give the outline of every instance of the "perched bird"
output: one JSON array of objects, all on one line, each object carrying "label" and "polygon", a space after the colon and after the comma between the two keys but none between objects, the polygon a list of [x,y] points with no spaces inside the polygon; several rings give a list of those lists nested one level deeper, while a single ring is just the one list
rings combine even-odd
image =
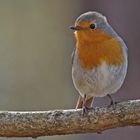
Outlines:
[{"label": "perched bird", "polygon": [[127,48],[124,42],[120,36],[114,31],[107,21],[106,17],[101,14],[97,12],[93,11],[94,12],[87,12],[79,16],[76,20],[74,26],[70,26],[70,29],[74,30],[76,41],[76,46],[72,54],[72,77],[74,85],[76,89],[80,95],[77,103],[76,108],[83,108],[83,111],[86,112],[88,108],[92,107],[94,97],[102,97],[107,95],[111,100],[111,104],[113,104],[112,98],[110,94],[116,93],[117,91],[122,85],[124,81],[127,71],[128,62],[127,57]]}]

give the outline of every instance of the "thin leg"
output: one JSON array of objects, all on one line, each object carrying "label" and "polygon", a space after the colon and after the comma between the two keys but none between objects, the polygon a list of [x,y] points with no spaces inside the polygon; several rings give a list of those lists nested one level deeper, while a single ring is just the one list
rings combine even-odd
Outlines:
[{"label": "thin leg", "polygon": [[114,103],[113,99],[110,94],[107,94],[108,98],[109,96],[110,101],[110,105],[109,106],[115,105],[114,104]]},{"label": "thin leg", "polygon": [[86,100],[86,104],[87,108],[92,109],[93,109],[93,101],[94,97],[93,96],[87,99]]},{"label": "thin leg", "polygon": [[87,114],[88,112],[88,107],[86,105],[86,94],[84,94],[83,103],[83,114]]},{"label": "thin leg", "polygon": [[[94,97],[92,96],[88,98],[86,96],[86,104],[85,102],[86,108],[91,109],[93,108],[93,101]],[[79,95],[79,97],[76,105],[76,109],[81,108],[83,108],[83,97]]]},{"label": "thin leg", "polygon": [[110,101],[110,105],[107,107],[111,107],[112,105],[113,109],[115,109],[115,105],[118,103],[114,101],[110,94],[107,94],[108,98],[109,96]]},{"label": "thin leg", "polygon": [[81,95],[80,94],[76,105],[76,109],[84,107],[83,106],[83,99]]}]

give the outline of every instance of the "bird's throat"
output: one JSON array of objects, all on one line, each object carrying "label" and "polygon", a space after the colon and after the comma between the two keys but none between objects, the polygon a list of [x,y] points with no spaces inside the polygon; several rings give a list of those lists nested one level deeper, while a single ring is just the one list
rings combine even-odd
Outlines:
[{"label": "bird's throat", "polygon": [[90,70],[97,67],[102,63],[104,62],[108,64],[109,65],[118,65],[118,66],[122,65],[123,61],[124,61],[123,52],[120,42],[115,38],[109,35],[105,34],[106,33],[98,30],[94,32],[80,32],[75,34],[76,36],[77,43],[76,46],[78,50],[78,59],[80,64],[82,68],[89,70]]}]

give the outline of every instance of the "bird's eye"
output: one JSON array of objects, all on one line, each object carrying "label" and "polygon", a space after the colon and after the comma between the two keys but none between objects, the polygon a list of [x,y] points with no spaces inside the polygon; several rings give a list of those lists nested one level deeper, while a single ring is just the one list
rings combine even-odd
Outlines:
[{"label": "bird's eye", "polygon": [[90,28],[93,29],[97,28],[96,27],[96,25],[94,24],[90,24]]}]

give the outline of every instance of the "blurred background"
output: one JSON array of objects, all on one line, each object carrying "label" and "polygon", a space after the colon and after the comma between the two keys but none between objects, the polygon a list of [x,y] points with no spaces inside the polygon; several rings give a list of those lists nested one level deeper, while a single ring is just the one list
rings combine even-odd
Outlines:
[{"label": "blurred background", "polygon": [[[129,65],[128,74],[124,84],[120,91],[117,94],[113,95],[113,98],[120,101],[140,98],[140,71],[139,73],[140,65],[140,22],[139,9],[140,1],[138,0],[97,0],[23,0],[0,0],[0,110],[13,110],[17,111],[40,110],[67,109],[74,108],[78,97],[78,94],[73,85],[71,77],[71,69],[70,56],[75,44],[75,41],[72,30],[71,32],[68,27],[73,24],[76,18],[81,14],[88,11],[96,11],[100,12],[107,17],[108,21],[124,40],[129,48]],[[121,128],[105,131],[100,135],[98,134],[84,134],[63,136],[43,137],[37,139],[42,140],[54,140],[58,139],[65,140],[71,140],[75,139],[84,140],[88,140],[92,139],[97,140],[116,140],[120,139],[135,140],[139,140],[140,134],[140,127],[124,127],[126,128]],[[108,98],[96,98],[94,104],[96,106],[105,106],[108,102]],[[27,139],[29,140],[32,138],[13,138],[13,140],[23,140]],[[0,138],[0,140],[5,140],[8,138]]]}]

